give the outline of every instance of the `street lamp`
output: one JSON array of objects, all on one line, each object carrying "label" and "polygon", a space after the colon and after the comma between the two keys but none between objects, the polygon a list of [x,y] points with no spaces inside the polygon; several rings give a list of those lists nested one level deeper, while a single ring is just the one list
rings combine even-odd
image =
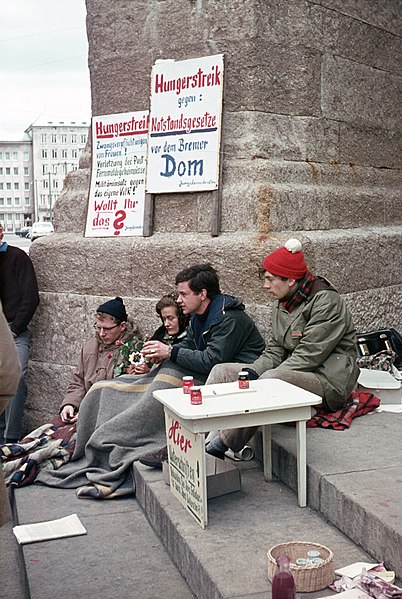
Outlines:
[{"label": "street lamp", "polygon": [[[51,180],[51,173],[49,168],[49,209],[50,221],[52,221],[52,208],[53,210],[52,203]],[[59,166],[64,166],[63,181],[67,173],[67,165],[71,165],[72,167],[76,167],[75,163],[70,163],[66,161],[62,162],[52,163],[52,167]]]},{"label": "street lamp", "polygon": [[31,181],[30,180],[31,189],[33,185],[33,213],[34,219],[33,217],[33,222],[36,222],[39,218],[38,200],[39,201],[38,195],[38,191],[37,184],[38,186],[38,181],[39,180],[35,179]]},{"label": "street lamp", "polygon": [[51,184],[51,173],[49,168],[49,174],[48,172],[49,178],[49,214],[50,222],[52,222],[52,203]]}]

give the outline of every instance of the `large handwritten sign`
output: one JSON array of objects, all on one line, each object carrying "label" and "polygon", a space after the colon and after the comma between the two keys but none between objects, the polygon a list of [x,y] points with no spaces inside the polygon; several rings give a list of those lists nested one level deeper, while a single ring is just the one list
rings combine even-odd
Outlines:
[{"label": "large handwritten sign", "polygon": [[148,151],[147,191],[151,193],[202,191],[217,189],[219,182],[219,151],[220,147],[223,85],[223,55],[217,55],[177,62],[169,60],[159,61],[153,66],[151,81],[151,112]]},{"label": "large handwritten sign", "polygon": [[165,418],[169,460],[169,468],[171,491],[182,504],[203,528],[207,523],[207,498],[205,468],[205,436],[201,434],[195,434],[190,431],[165,408]]},{"label": "large handwritten sign", "polygon": [[136,112],[92,117],[92,171],[85,236],[91,237],[126,236],[143,235],[145,192],[147,137],[149,118],[149,111]]}]

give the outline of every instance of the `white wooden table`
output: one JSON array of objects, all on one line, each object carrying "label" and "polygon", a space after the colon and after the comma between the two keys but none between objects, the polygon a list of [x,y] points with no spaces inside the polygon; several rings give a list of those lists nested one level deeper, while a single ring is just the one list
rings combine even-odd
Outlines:
[{"label": "white wooden table", "polygon": [[306,460],[306,422],[311,416],[311,407],[322,403],[321,397],[283,381],[275,379],[250,381],[250,390],[239,390],[237,382],[201,386],[203,403],[199,405],[191,405],[189,394],[184,394],[181,388],[155,391],[153,396],[164,405],[165,413],[171,413],[186,429],[196,434],[201,433],[204,442],[204,434],[210,430],[247,427],[252,426],[261,426],[263,435],[263,457],[264,477],[266,481],[272,480],[271,435],[271,424],[296,422],[298,490],[298,503],[300,507],[306,507],[306,475],[307,471]]}]

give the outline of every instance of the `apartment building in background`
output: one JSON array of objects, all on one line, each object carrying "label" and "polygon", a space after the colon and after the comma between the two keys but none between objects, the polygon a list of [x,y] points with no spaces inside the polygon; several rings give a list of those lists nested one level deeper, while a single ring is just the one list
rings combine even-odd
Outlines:
[{"label": "apartment building in background", "polygon": [[17,231],[24,226],[28,226],[37,221],[52,221],[53,207],[59,196],[67,173],[78,168],[79,159],[85,147],[88,136],[88,122],[52,122],[48,121],[32,124],[25,130],[23,141],[0,141],[0,222],[4,222],[5,229],[9,232]]},{"label": "apartment building in background", "polygon": [[32,162],[32,143],[29,141],[6,141],[0,143],[0,222],[4,224],[5,231],[12,232],[19,229],[28,224],[32,224],[34,200],[33,189],[31,185],[33,169]]}]

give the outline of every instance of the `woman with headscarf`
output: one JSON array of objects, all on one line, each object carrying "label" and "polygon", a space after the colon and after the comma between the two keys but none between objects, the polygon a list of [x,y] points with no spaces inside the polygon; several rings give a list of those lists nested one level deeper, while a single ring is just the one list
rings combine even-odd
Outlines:
[{"label": "woman with headscarf", "polygon": [[[181,341],[186,335],[186,330],[188,325],[189,319],[188,315],[184,315],[181,309],[177,303],[177,294],[172,293],[163,295],[156,305],[156,311],[162,322],[161,326],[157,328],[150,339],[160,341],[167,345],[172,346]],[[138,364],[134,364],[127,369],[127,374],[144,374],[150,371],[152,365],[145,360]]]}]

